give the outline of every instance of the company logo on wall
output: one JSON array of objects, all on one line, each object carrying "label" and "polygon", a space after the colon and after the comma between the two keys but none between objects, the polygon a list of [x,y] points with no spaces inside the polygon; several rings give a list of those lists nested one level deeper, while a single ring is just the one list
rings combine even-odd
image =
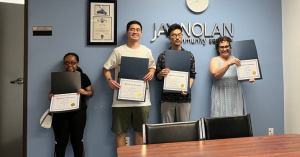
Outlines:
[{"label": "company logo on wall", "polygon": [[[232,37],[233,37],[233,25],[231,22],[228,26],[225,22],[221,26],[217,23],[215,23],[214,27],[212,32],[207,32],[207,27],[212,28],[212,25],[206,23],[202,24],[197,22],[192,25],[189,22],[187,26],[182,23],[180,23],[181,26],[184,34],[185,33],[187,37],[188,38],[183,38],[182,42],[185,44],[200,44],[204,45],[208,43],[211,44],[215,44],[215,40],[217,40],[213,38],[217,35],[217,37],[226,35]],[[196,13],[200,13],[207,9],[207,8],[209,4],[209,0],[186,0],[186,4],[189,9],[193,12]],[[156,23],[154,23],[153,39],[151,39],[151,42],[153,42],[162,34],[167,34],[167,31],[166,24],[168,28],[171,25],[168,23],[164,24],[163,22],[157,32],[156,29]]]},{"label": "company logo on wall", "polygon": [[[180,23],[181,26],[184,34],[185,33],[187,37],[188,38],[185,38],[181,41],[185,44],[200,44],[204,45],[208,43],[210,44],[214,44],[215,43],[215,39],[213,39],[217,34],[218,38],[220,36],[228,36],[233,37],[233,25],[231,22],[229,26],[225,23],[224,22],[221,26],[217,23],[215,23],[212,33],[207,32],[207,27],[208,27],[207,23],[201,24],[203,23],[194,23],[192,26],[189,22],[187,26],[182,23]],[[168,27],[172,24],[166,23],[165,25],[163,22],[157,32],[156,29],[156,23],[154,23],[154,26],[153,37],[150,42],[154,42],[161,34],[167,35],[167,31],[166,24]],[[199,27],[201,31],[195,31],[198,30],[197,27]],[[209,26],[209,27],[213,28],[210,26]]]}]

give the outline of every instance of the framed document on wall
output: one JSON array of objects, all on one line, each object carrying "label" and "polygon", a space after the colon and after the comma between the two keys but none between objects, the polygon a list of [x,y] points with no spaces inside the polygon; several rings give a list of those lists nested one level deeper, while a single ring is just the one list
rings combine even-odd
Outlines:
[{"label": "framed document on wall", "polygon": [[117,2],[115,1],[94,0],[90,0],[88,3],[88,10],[87,31],[87,45],[117,45]]}]

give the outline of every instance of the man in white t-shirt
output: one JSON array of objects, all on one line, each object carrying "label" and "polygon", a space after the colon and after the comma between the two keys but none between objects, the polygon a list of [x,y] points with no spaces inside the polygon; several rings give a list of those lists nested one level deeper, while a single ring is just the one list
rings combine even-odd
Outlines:
[{"label": "man in white t-shirt", "polygon": [[[149,86],[148,81],[152,80],[155,72],[155,62],[152,56],[151,50],[144,46],[139,44],[139,40],[142,35],[142,26],[140,22],[136,21],[130,21],[127,26],[126,34],[128,38],[127,44],[122,45],[114,49],[110,56],[106,62],[103,67],[103,73],[112,89],[115,89],[114,92],[112,108],[112,126],[111,130],[116,134],[116,147],[125,146],[125,136],[130,124],[132,123],[133,129],[135,132],[135,144],[143,144],[142,125],[147,123],[149,115],[150,107],[151,103],[150,98]],[[116,100],[117,94],[117,89],[121,88],[120,84],[116,81],[118,77],[118,73],[120,72],[121,57],[123,56],[141,58],[149,58],[148,68],[148,72],[143,79],[147,82],[146,94],[146,98],[145,102],[122,101]],[[115,68],[115,77],[113,80],[110,70]]]}]

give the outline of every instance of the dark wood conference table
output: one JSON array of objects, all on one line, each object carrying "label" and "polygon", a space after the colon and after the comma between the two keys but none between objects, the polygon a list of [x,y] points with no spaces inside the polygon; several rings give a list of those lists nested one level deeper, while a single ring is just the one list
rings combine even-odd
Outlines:
[{"label": "dark wood conference table", "polygon": [[198,156],[205,157],[218,157],[222,156],[231,157],[245,156],[250,157],[258,156],[267,157],[300,157],[300,135],[296,134],[284,134],[280,135],[264,136],[247,137],[241,138],[221,139],[215,140],[193,141],[186,142],[168,143],[157,144],[141,145],[119,147],[117,150],[118,154],[118,157],[194,157]]}]

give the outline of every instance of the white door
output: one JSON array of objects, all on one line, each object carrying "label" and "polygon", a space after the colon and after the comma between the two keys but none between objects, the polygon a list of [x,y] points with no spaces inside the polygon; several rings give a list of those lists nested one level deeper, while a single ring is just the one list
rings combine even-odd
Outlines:
[{"label": "white door", "polygon": [[16,4],[6,3],[0,2],[0,157],[21,157],[27,155],[23,153],[23,149],[26,149],[26,145],[23,145],[23,139],[27,136],[23,134],[24,123],[23,122],[23,86],[21,81],[14,83],[10,82],[18,79],[18,78],[22,79],[24,74],[24,4]]}]

